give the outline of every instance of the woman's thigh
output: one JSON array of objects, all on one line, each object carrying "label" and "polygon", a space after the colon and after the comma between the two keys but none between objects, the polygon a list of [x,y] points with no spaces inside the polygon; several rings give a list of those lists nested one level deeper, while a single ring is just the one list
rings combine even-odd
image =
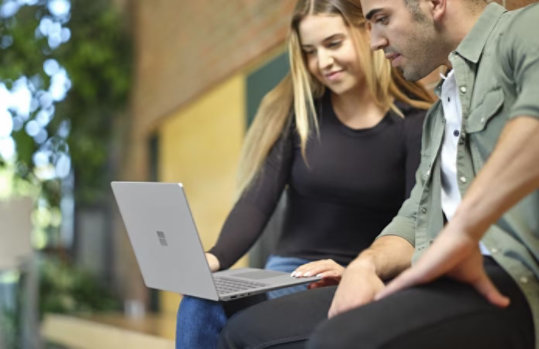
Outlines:
[{"label": "woman's thigh", "polygon": [[211,348],[215,347],[220,331],[225,324],[227,320],[224,307],[218,302],[188,296],[184,296],[180,304],[177,316],[176,329],[176,348]]}]

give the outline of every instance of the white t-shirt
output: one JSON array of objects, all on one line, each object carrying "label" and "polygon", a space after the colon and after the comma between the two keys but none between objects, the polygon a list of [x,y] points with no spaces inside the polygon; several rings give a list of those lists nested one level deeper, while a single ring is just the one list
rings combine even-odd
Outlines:
[{"label": "white t-shirt", "polygon": [[[441,100],[445,118],[445,125],[444,138],[441,153],[441,168],[442,182],[441,205],[444,214],[448,221],[451,220],[457,208],[461,201],[461,197],[457,181],[457,170],[456,166],[457,154],[457,147],[462,127],[462,111],[455,77],[453,69],[446,76],[440,75],[444,80],[441,91]],[[486,255],[490,254],[484,245],[480,243],[481,252]]]}]

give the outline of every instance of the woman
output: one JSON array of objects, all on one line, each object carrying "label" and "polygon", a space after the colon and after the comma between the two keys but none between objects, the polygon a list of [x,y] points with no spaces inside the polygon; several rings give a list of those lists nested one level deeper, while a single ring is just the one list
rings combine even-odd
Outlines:
[{"label": "woman", "polygon": [[[430,96],[420,85],[407,83],[392,72],[390,65],[381,52],[370,52],[366,24],[359,5],[348,0],[299,0],[293,14],[289,39],[290,74],[264,98],[254,122],[247,135],[240,167],[240,196],[226,221],[216,244],[206,255],[212,271],[228,268],[246,252],[261,234],[283,191],[287,191],[287,203],[282,233],[276,249],[266,264],[267,269],[295,272],[299,276],[311,273],[322,274],[324,284],[334,276],[338,277],[340,269],[371,243],[376,236],[395,214],[414,184],[414,174],[419,161],[420,137],[424,110],[429,108]],[[178,315],[177,348],[210,348],[216,346],[217,336],[227,317],[221,304],[184,296]],[[323,259],[299,268],[304,264]]]}]

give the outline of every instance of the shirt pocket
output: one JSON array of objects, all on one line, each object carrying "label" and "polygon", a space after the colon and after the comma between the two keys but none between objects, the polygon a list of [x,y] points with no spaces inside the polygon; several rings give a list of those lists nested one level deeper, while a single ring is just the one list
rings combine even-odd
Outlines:
[{"label": "shirt pocket", "polygon": [[467,133],[474,133],[483,131],[490,120],[501,110],[504,103],[504,93],[500,86],[493,88],[485,93],[480,104],[471,111],[465,123],[465,128]]}]

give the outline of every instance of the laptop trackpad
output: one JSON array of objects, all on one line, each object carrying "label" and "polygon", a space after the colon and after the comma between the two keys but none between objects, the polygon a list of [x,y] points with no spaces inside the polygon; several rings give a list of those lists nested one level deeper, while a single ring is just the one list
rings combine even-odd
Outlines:
[{"label": "laptop trackpad", "polygon": [[240,273],[234,273],[233,276],[238,277],[240,277],[250,279],[254,279],[256,280],[270,278],[279,276],[283,276],[283,272],[266,270],[261,270],[259,271],[251,271]]}]

